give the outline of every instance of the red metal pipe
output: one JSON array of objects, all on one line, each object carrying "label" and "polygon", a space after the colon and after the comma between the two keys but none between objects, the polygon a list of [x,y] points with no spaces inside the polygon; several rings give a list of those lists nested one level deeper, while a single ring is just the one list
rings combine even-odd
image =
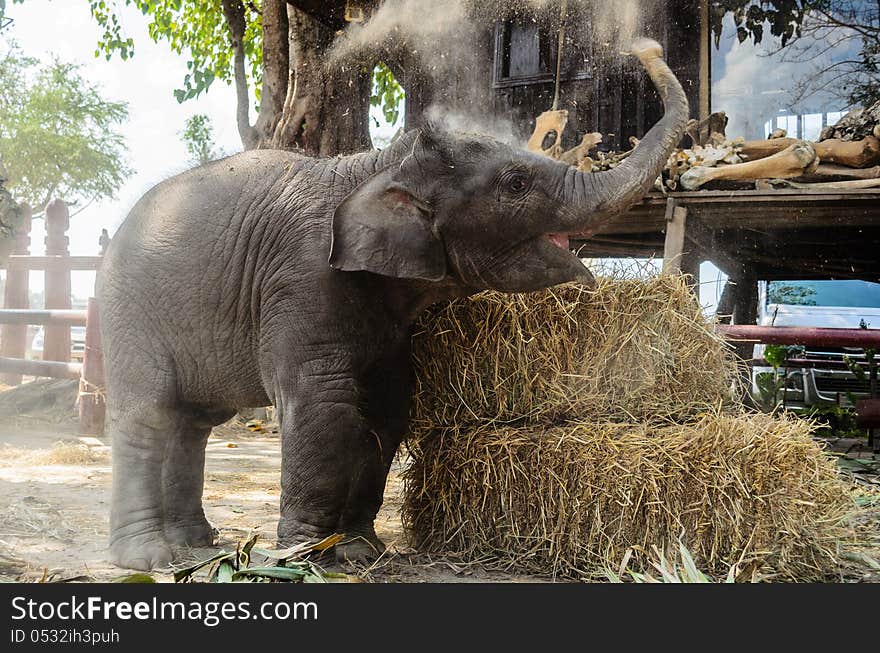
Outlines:
[{"label": "red metal pipe", "polygon": [[824,346],[870,348],[880,348],[880,329],[852,329],[797,327],[779,327],[748,325],[716,325],[716,331],[728,340],[746,341],[764,344],[783,344],[813,346]]}]

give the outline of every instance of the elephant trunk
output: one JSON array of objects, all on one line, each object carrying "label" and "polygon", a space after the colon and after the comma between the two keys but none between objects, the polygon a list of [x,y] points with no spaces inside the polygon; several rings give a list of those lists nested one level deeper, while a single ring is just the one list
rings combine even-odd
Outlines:
[{"label": "elephant trunk", "polygon": [[632,51],[640,60],[658,90],[664,104],[664,116],[645,136],[630,156],[614,169],[597,173],[584,173],[568,165],[563,173],[566,177],[562,186],[565,204],[572,209],[571,223],[565,227],[571,233],[585,232],[589,236],[612,217],[626,211],[648,192],[663,169],[670,155],[681,139],[689,116],[688,101],[679,82],[662,57],[662,48],[656,41],[642,38],[633,43]]}]

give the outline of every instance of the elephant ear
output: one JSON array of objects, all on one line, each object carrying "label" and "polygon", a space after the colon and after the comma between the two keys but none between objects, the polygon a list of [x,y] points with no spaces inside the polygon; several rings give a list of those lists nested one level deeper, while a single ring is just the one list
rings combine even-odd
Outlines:
[{"label": "elephant ear", "polygon": [[442,240],[435,232],[429,208],[402,184],[394,181],[392,171],[385,171],[372,177],[352,191],[336,209],[332,221],[332,239],[329,263],[335,269],[346,271],[365,271],[391,277],[437,281],[446,276],[446,255]]}]

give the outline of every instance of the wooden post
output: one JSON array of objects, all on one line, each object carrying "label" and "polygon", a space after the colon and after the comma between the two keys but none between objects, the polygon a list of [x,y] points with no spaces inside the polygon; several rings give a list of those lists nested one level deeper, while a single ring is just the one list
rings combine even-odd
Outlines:
[{"label": "wooden post", "polygon": [[[753,271],[742,266],[735,277],[731,278],[732,302],[733,306],[731,324],[738,325],[753,325],[757,324],[758,306],[758,298],[757,277]],[[735,348],[739,357],[744,360],[752,360],[754,343],[742,342],[736,344]]]},{"label": "wooden post", "polygon": [[688,284],[699,299],[700,275],[700,268],[703,258],[702,252],[692,243],[689,243],[689,249],[683,252],[681,263],[681,274],[688,276]]},{"label": "wooden post", "polygon": [[757,277],[752,270],[743,269],[739,275],[734,279],[733,312],[732,324],[747,325],[756,325],[758,310],[758,298]]},{"label": "wooden post", "polygon": [[[13,269],[7,266],[3,307],[11,309],[29,309],[29,271],[25,269]],[[26,356],[28,325],[4,324],[0,329],[0,357],[22,359]],[[19,255],[29,255],[30,239],[30,234],[32,223],[32,211],[29,205],[21,205],[23,221],[15,243],[14,254]],[[21,383],[22,375],[13,373],[0,374],[0,383],[11,385],[17,385]]]},{"label": "wooden post", "polygon": [[673,198],[669,198],[667,202],[666,215],[666,229],[663,266],[663,274],[674,274],[681,273],[684,254],[687,211],[685,207],[678,206]]},{"label": "wooden post", "polygon": [[733,312],[734,291],[734,287],[729,278],[725,283],[717,305],[716,314],[719,324],[730,324]]},{"label": "wooden post", "polygon": [[[69,209],[64,201],[56,199],[49,203],[45,210],[46,236],[46,256],[69,256],[67,231],[69,227]],[[69,264],[63,259],[48,265],[45,274],[45,296],[47,309],[71,309],[71,285]],[[43,360],[66,362],[70,360],[71,350],[70,327],[54,325],[46,325],[45,334]]]},{"label": "wooden post", "polygon": [[79,404],[80,428],[81,434],[98,435],[103,434],[104,428],[106,404],[104,390],[104,373],[103,354],[98,306],[96,298],[89,298],[88,302],[84,357],[78,398]]}]

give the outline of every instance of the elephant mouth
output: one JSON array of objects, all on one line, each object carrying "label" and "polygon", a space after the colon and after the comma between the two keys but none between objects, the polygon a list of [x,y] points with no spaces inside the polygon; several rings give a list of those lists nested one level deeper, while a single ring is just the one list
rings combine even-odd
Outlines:
[{"label": "elephant mouth", "polygon": [[572,237],[573,237],[579,240],[587,240],[595,234],[595,229],[576,233],[551,233],[545,234],[545,237],[550,240],[551,243],[560,249],[571,251],[571,246],[570,242]]},{"label": "elephant mouth", "polygon": [[[564,269],[568,271],[563,275],[567,281],[579,281],[589,287],[594,287],[596,282],[592,274],[580,259],[578,255],[571,249],[571,237],[580,238],[582,234],[558,233],[548,233],[538,238],[537,243],[547,243],[542,247],[544,264],[557,269]],[[551,248],[546,248],[548,243]]]},{"label": "elephant mouth", "polygon": [[561,249],[566,250],[570,250],[570,239],[568,234],[562,233],[553,233],[545,235],[553,245]]}]

